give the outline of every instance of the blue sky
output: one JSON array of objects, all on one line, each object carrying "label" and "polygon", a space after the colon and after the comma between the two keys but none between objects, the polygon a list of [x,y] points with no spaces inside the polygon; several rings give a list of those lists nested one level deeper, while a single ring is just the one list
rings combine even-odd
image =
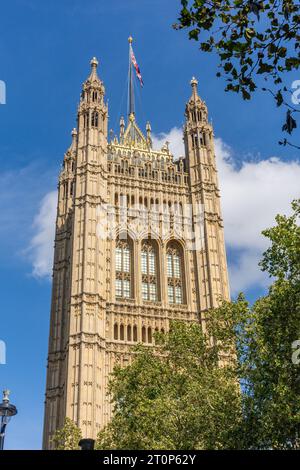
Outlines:
[{"label": "blue sky", "polygon": [[[231,279],[234,294],[242,287],[252,299],[264,292],[266,280],[257,269],[257,261],[265,245],[259,231],[272,223],[275,213],[288,210],[289,201],[299,195],[300,165],[298,151],[277,146],[283,115],[275,109],[271,97],[259,92],[251,102],[243,102],[238,96],[223,93],[224,83],[215,77],[216,58],[199,53],[196,42],[189,42],[185,32],[175,32],[171,27],[178,15],[180,0],[112,0],[53,0],[48,2],[37,0],[11,0],[1,5],[0,60],[0,79],[6,82],[8,103],[0,106],[0,207],[2,218],[0,229],[0,256],[1,314],[0,338],[7,344],[7,365],[0,365],[0,387],[12,389],[12,401],[18,406],[19,414],[9,425],[6,442],[7,449],[39,449],[41,444],[51,285],[47,273],[51,251],[51,231],[57,178],[63,155],[70,143],[70,131],[76,124],[76,110],[82,83],[89,73],[89,60],[96,55],[100,62],[99,74],[104,81],[109,102],[110,128],[117,130],[120,114],[126,114],[126,85],[128,65],[128,35],[134,36],[134,50],[146,84],[137,97],[137,119],[142,128],[149,119],[158,144],[168,137],[172,140],[175,153],[181,145],[178,138],[184,118],[184,105],[190,94],[189,81],[194,74],[199,80],[199,92],[208,105],[217,138],[217,148]],[[288,77],[288,84],[300,77]]]}]

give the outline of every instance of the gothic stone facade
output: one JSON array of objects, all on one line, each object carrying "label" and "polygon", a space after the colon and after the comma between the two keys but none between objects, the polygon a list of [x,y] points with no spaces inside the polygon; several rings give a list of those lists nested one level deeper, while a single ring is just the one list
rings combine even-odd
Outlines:
[{"label": "gothic stone facade", "polygon": [[[218,305],[220,299],[229,299],[228,279],[212,126],[208,121],[207,106],[198,95],[196,79],[191,80],[192,93],[185,110],[186,121],[183,132],[185,156],[175,161],[166,143],[158,152],[152,148],[151,129],[149,122],[144,136],[136,123],[134,114],[129,115],[127,127],[121,118],[119,138],[112,136],[108,139],[108,109],[104,99],[105,89],[97,74],[97,59],[91,60],[91,72],[84,84],[78,109],[77,129],[72,131],[72,143],[65,155],[59,179],[50,331],[44,427],[44,448],[51,448],[51,437],[57,428],[62,426],[66,417],[71,418],[82,430],[83,436],[95,438],[100,429],[108,423],[111,415],[111,404],[106,392],[110,374],[115,364],[126,365],[131,360],[131,346],[139,342],[152,346],[154,331],[167,331],[171,320],[197,321],[205,325],[205,311]],[[201,244],[191,242],[190,232],[200,225]],[[186,214],[185,207],[192,207],[194,215]],[[201,218],[196,209],[202,207]]]}]

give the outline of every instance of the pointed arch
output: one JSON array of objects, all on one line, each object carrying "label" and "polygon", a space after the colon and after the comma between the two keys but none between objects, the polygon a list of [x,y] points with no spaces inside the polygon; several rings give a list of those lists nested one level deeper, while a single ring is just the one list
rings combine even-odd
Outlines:
[{"label": "pointed arch", "polygon": [[118,340],[118,325],[116,322],[114,325],[114,339],[117,340]]},{"label": "pointed arch", "polygon": [[184,254],[182,246],[177,240],[172,240],[168,242],[167,247],[166,253],[167,257],[167,284],[168,302],[171,304],[185,304],[185,284],[184,261]]},{"label": "pointed arch", "polygon": [[124,341],[124,326],[122,323],[120,326],[120,340],[123,341]]},{"label": "pointed arch", "polygon": [[133,327],[133,341],[136,342],[137,342],[138,338],[137,331],[137,327],[135,324]]},{"label": "pointed arch", "polygon": [[159,271],[159,255],[158,244],[156,240],[152,239],[143,239],[141,247],[141,262],[142,284],[142,299],[145,301],[160,301]]},{"label": "pointed arch", "polygon": [[134,275],[133,270],[133,243],[131,238],[127,236],[126,238],[118,237],[116,241],[115,260],[115,293],[116,299],[124,299],[133,297],[133,279]]},{"label": "pointed arch", "polygon": [[92,127],[97,128],[98,128],[99,115],[97,111],[93,111],[92,115],[91,122]]},{"label": "pointed arch", "polygon": [[127,341],[130,341],[131,343],[132,339],[132,330],[131,325],[128,325],[127,328]]}]

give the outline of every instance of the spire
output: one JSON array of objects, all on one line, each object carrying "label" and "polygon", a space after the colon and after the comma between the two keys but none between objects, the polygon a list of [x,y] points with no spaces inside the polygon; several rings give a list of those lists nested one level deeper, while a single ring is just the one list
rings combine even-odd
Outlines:
[{"label": "spire", "polygon": [[93,57],[90,62],[91,67],[91,71],[88,77],[84,83],[83,85],[83,89],[92,88],[90,87],[101,89],[99,88],[103,88],[103,95],[104,93],[104,89],[103,84],[101,80],[98,75],[97,70],[99,63],[96,57]]},{"label": "spire", "polygon": [[198,80],[194,77],[192,77],[190,84],[191,84],[192,90],[192,98],[193,98],[195,102],[196,100],[199,96],[198,95]]},{"label": "spire", "polygon": [[198,90],[198,80],[193,76],[190,82],[192,89],[192,94],[190,98],[186,104],[185,112],[186,120],[189,126],[194,127],[203,123],[207,123],[207,108],[205,102],[199,97]]},{"label": "spire", "polygon": [[123,115],[120,120],[120,142],[123,143],[125,128],[125,121]]},{"label": "spire", "polygon": [[152,143],[151,132],[152,131],[151,126],[149,120],[146,124],[146,131],[147,137],[147,141],[150,146],[151,147],[152,147]]},{"label": "spire", "polygon": [[103,99],[105,92],[105,88],[103,83],[99,77],[97,73],[97,68],[99,63],[96,57],[93,57],[90,63],[91,67],[91,71],[88,77],[83,84],[82,89],[80,105],[86,106],[90,106],[94,108],[95,106],[103,104]]},{"label": "spire", "polygon": [[77,135],[77,129],[75,128],[74,127],[71,133],[72,138],[72,142],[71,145],[70,150],[73,151],[76,149]]},{"label": "spire", "polygon": [[77,145],[77,129],[75,128],[73,128],[71,133],[72,139],[70,146],[67,151],[65,155],[65,158],[67,158],[71,156],[75,151],[76,153]]},{"label": "spire", "polygon": [[97,74],[97,68],[99,63],[96,57],[93,57],[90,62],[91,66],[91,73],[89,77],[89,79],[90,81],[99,80],[99,78]]},{"label": "spire", "polygon": [[132,45],[133,39],[130,35],[128,39],[129,47],[129,72],[128,93],[128,113],[129,117],[135,114],[134,91],[133,77],[132,68],[132,58],[131,60],[132,54]]},{"label": "spire", "polygon": [[74,127],[71,133],[72,139],[72,140],[71,144],[66,152],[64,156],[64,167],[68,166],[67,165],[67,162],[75,158],[77,149],[77,129],[75,128]]}]

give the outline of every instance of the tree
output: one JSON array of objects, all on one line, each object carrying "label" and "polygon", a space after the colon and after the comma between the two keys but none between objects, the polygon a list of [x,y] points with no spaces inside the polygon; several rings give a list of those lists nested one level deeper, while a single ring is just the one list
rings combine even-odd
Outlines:
[{"label": "tree", "polygon": [[[300,200],[292,202],[293,213],[290,217],[279,215],[276,218],[277,225],[262,232],[271,242],[270,246],[263,255],[260,265],[274,280],[267,295],[257,300],[248,310],[242,318],[237,330],[238,374],[242,389],[243,416],[244,418],[240,432],[244,448],[276,449],[300,448],[299,434],[300,428],[300,365],[292,362],[293,345],[300,337],[300,228],[299,224]],[[215,321],[221,321],[217,314]]]},{"label": "tree", "polygon": [[[241,417],[241,406],[239,388],[235,378],[234,363],[228,357],[221,368],[219,364],[219,354],[221,349],[218,342],[212,343],[208,334],[203,333],[199,324],[188,324],[181,322],[173,322],[169,333],[156,336],[157,344],[155,348],[140,346],[136,350],[136,357],[132,364],[125,368],[115,367],[110,387],[114,402],[114,413],[111,423],[98,436],[97,449],[214,449],[233,448],[235,444],[235,436]],[[224,353],[234,346],[231,338]]]},{"label": "tree", "polygon": [[79,441],[81,440],[82,436],[81,430],[75,424],[70,418],[66,418],[64,426],[56,431],[53,437],[52,442],[54,446],[55,450],[79,450]]},{"label": "tree", "polygon": [[269,295],[257,301],[253,308],[253,318],[249,328],[249,349],[246,363],[249,367],[245,374],[246,388],[244,399],[246,419],[245,423],[248,430],[248,446],[263,449],[271,448],[276,449],[300,448],[298,437],[300,426],[300,404],[299,369],[292,361],[292,345],[294,341],[300,338],[300,296],[288,282],[283,280],[279,280],[271,287]]},{"label": "tree", "polygon": [[[224,90],[240,93],[244,100],[249,100],[256,89],[261,77],[265,80],[266,84],[262,89],[272,94],[278,107],[284,105],[286,109],[285,121],[281,130],[289,136],[297,126],[295,115],[299,110],[296,105],[300,103],[292,90],[283,83],[283,78],[285,73],[298,70],[300,62],[299,52],[300,42],[300,3],[293,0],[216,0],[181,0],[182,7],[178,21],[173,27],[177,29],[187,29],[189,38],[199,42],[200,49],[205,52],[216,52],[220,59],[218,76],[226,77],[227,84]],[[284,138],[279,143],[283,145],[291,145],[300,148]]]},{"label": "tree", "polygon": [[255,420],[257,433],[256,438],[256,446],[263,448],[300,448],[299,434],[300,430],[300,366],[292,362],[293,343],[300,339],[300,228],[299,224],[300,206],[300,200],[292,202],[293,214],[289,217],[278,215],[276,219],[277,225],[262,232],[272,243],[263,256],[261,268],[275,278],[275,282],[271,285],[268,295],[254,303],[251,323],[247,333],[249,346],[246,362],[248,366],[246,377],[248,382],[247,419],[250,424]]}]

